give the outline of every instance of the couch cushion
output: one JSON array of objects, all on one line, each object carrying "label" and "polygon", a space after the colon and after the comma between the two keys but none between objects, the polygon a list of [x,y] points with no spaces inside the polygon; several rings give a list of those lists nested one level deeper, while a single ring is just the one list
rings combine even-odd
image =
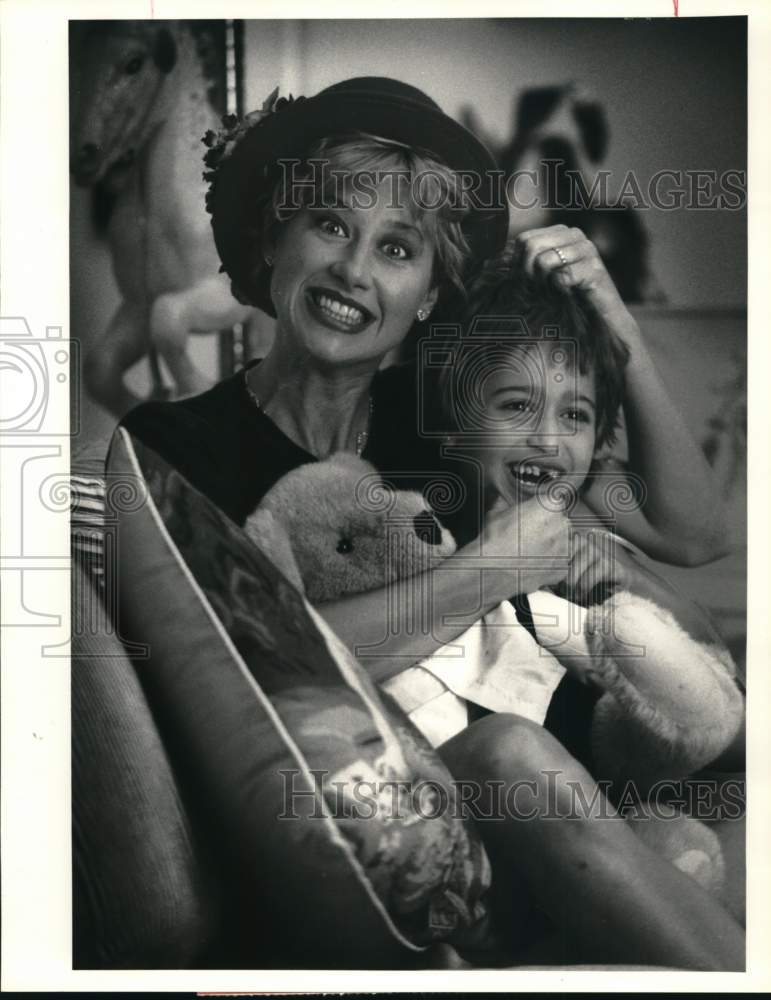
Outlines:
[{"label": "couch cushion", "polygon": [[484,936],[488,918],[485,899],[490,867],[473,829],[458,816],[451,779],[443,764],[394,704],[381,699],[364,671],[315,611],[234,523],[163,461],[120,429],[113,442],[108,467],[114,487],[123,475],[135,499],[117,512],[121,634],[148,644],[148,658],[137,666],[176,760],[184,762],[183,784],[208,808],[212,835],[236,866],[247,903],[243,919],[257,931],[267,909],[290,951],[292,964],[372,967],[402,964],[434,940]]},{"label": "couch cushion", "polygon": [[139,968],[193,965],[209,946],[216,926],[218,905],[215,887],[206,879],[168,759],[135,672],[103,611],[101,594],[77,557],[72,567],[72,663],[71,686],[72,738],[73,925],[73,963],[75,968]]}]

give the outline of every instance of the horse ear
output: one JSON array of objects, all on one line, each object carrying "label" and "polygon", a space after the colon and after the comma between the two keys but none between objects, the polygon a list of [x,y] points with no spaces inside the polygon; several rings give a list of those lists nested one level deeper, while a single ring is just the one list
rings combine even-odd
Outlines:
[{"label": "horse ear", "polygon": [[168,29],[163,28],[158,31],[155,42],[154,57],[155,62],[159,69],[164,73],[169,73],[176,63],[177,55],[177,49],[176,44],[172,35]]}]

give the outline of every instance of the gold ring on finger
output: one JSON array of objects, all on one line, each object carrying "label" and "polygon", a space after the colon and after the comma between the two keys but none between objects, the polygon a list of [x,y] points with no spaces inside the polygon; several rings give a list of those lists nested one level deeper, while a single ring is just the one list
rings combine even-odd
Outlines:
[{"label": "gold ring on finger", "polygon": [[567,259],[564,254],[560,249],[555,247],[553,248],[559,259],[562,266],[568,265]]}]

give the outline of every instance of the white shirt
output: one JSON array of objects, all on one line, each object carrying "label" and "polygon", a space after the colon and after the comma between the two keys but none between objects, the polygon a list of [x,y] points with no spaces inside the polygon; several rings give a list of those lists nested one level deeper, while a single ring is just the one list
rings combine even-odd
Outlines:
[{"label": "white shirt", "polygon": [[398,703],[433,746],[437,746],[464,729],[468,723],[467,703],[472,702],[494,712],[512,712],[542,725],[555,690],[566,670],[547,647],[559,647],[561,652],[586,653],[583,626],[585,610],[546,591],[539,591],[528,596],[539,641],[535,640],[517,618],[513,605],[508,600],[496,607],[455,640],[418,664],[385,681],[382,686]]}]

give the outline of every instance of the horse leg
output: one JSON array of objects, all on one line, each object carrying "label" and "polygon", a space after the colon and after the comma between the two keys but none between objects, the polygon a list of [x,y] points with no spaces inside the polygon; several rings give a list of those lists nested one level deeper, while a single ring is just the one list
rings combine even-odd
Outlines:
[{"label": "horse leg", "polygon": [[252,308],[239,304],[232,296],[222,275],[214,275],[183,291],[165,293],[157,297],[153,304],[150,319],[150,330],[152,341],[164,359],[176,384],[178,395],[188,395],[204,391],[213,384],[214,378],[204,375],[192,362],[187,351],[187,340],[190,334],[210,333],[225,329],[246,319]]},{"label": "horse leg", "polygon": [[143,400],[128,389],[123,380],[124,373],[147,352],[146,326],[143,312],[124,301],[119,307],[106,329],[95,341],[88,350],[84,362],[84,378],[86,389],[94,400],[119,418]]}]

